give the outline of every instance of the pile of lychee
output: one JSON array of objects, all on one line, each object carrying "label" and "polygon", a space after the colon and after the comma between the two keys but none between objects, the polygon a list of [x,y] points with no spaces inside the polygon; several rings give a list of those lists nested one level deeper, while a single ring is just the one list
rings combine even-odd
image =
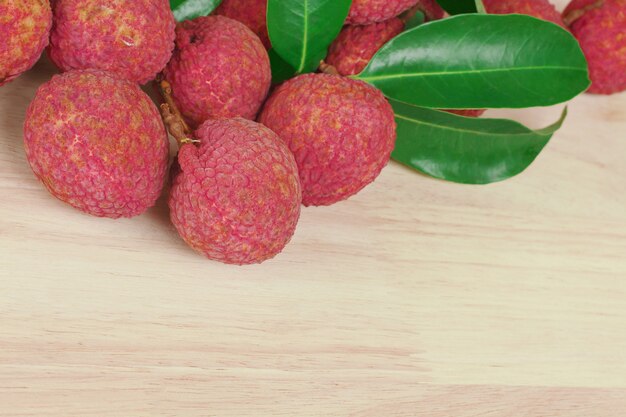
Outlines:
[{"label": "pile of lychee", "polygon": [[[294,234],[302,206],[326,206],[347,199],[374,181],[388,162],[395,143],[396,127],[392,108],[378,89],[346,76],[359,73],[384,44],[404,30],[407,15],[418,10],[430,21],[447,16],[434,0],[354,0],[344,29],[330,49],[320,73],[300,75],[273,87],[268,50],[271,46],[265,16],[267,0],[224,0],[213,15],[176,24],[167,0],[3,0],[0,4],[0,86],[32,67],[44,49],[62,72],[40,87],[26,114],[24,129],[25,152],[34,173],[55,197],[93,216],[114,218],[138,216],[156,203],[167,181],[171,181],[169,204],[172,223],[187,244],[210,259],[233,264],[248,264],[266,261],[281,252]],[[489,13],[527,13],[569,27],[579,40],[589,61],[593,85],[590,92],[607,94],[626,90],[626,0],[573,0],[562,18],[546,0],[483,0]],[[164,102],[159,109],[139,86],[156,79]],[[168,128],[180,146],[178,155],[170,168]],[[478,116],[480,111],[463,111],[463,115]]]}]

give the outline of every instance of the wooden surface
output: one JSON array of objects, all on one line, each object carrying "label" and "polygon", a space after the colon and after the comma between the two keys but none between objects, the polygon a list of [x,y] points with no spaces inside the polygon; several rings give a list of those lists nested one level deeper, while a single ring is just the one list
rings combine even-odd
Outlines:
[{"label": "wooden surface", "polygon": [[[358,196],[333,208],[305,209],[294,241],[280,257],[260,266],[238,268],[205,261],[187,248],[170,225],[164,203],[133,220],[111,221],[88,217],[51,198],[35,179],[24,158],[21,129],[25,110],[36,89],[53,71],[43,62],[33,71],[0,90],[0,417],[286,416],[619,417],[626,414],[626,94],[609,97],[582,96],[571,103],[568,122],[528,171],[509,182],[483,187],[462,186],[433,180],[391,163],[377,182]],[[560,108],[490,113],[512,116],[536,128],[556,120]]]}]

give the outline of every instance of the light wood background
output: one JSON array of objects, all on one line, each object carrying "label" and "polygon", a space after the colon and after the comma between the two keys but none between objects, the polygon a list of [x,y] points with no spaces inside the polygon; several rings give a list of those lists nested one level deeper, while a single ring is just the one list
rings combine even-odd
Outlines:
[{"label": "light wood background", "polygon": [[[392,163],[376,183],[355,198],[333,207],[305,209],[294,241],[280,257],[260,266],[239,268],[206,261],[187,248],[170,225],[164,202],[137,219],[113,221],[88,217],[51,198],[35,179],[24,158],[21,127],[26,108],[37,86],[54,72],[45,61],[20,79],[0,89],[0,417],[43,416],[84,417],[228,416],[491,417],[626,417],[626,94],[609,97],[583,96],[572,102],[567,123],[527,172],[505,183],[482,187],[464,186],[435,181]],[[537,128],[556,120],[560,108],[489,113],[510,116]]]}]

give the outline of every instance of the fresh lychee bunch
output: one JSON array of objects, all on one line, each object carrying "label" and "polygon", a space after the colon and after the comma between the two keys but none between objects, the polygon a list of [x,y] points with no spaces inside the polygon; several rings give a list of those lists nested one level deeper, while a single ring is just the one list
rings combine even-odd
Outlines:
[{"label": "fresh lychee bunch", "polygon": [[1,0],[0,5],[0,86],[12,80],[32,67],[39,58],[43,50],[48,44],[49,34],[52,23],[52,15],[48,0]]},{"label": "fresh lychee bunch", "polygon": [[96,69],[105,70],[132,81],[143,84],[153,79],[165,67],[171,56],[174,45],[175,20],[167,0],[135,0],[131,1],[117,0],[102,1],[98,0],[55,0],[53,7],[54,11],[54,24],[51,35],[49,54],[54,63],[63,71],[74,69]]},{"label": "fresh lychee bunch", "polygon": [[182,238],[194,249],[210,259],[230,264],[250,264],[262,262],[275,256],[282,251],[293,235],[299,218],[302,196],[296,163],[289,149],[274,132],[255,122],[240,118],[228,119],[214,119],[204,122],[194,134],[200,145],[186,144],[181,147],[178,157],[178,172],[174,177],[169,203],[172,221]]},{"label": "fresh lychee bunch", "polygon": [[326,63],[335,67],[339,74],[346,76],[358,74],[366,67],[376,52],[390,40],[399,34],[404,30],[404,23],[398,18],[393,18],[383,22],[366,25],[351,25],[345,26],[336,39],[330,46],[328,55],[326,59]]},{"label": "fresh lychee bunch", "polygon": [[588,62],[592,84],[588,92],[599,94],[612,94],[626,90],[626,0],[606,0],[602,1],[590,0],[573,0],[564,12],[564,17],[569,25],[572,32],[579,42]]},{"label": "fresh lychee bunch", "polygon": [[483,0],[483,3],[487,12],[491,14],[524,14],[552,22],[561,26],[564,26],[561,16],[552,3],[548,0]]},{"label": "fresh lychee bunch", "polygon": [[176,46],[172,59],[164,71],[165,76],[171,85],[176,103],[185,117],[196,126],[210,118],[227,118],[240,116],[249,119],[254,119],[267,95],[271,84],[271,70],[268,54],[258,37],[242,23],[222,16],[208,16],[181,23],[177,28]]},{"label": "fresh lychee bunch", "polygon": [[396,127],[393,110],[380,91],[360,81],[328,74],[305,74],[292,79],[283,84],[271,95],[260,116],[260,121],[279,135],[288,145],[295,156],[303,189],[303,203],[308,206],[315,205],[329,205],[350,197],[375,180],[389,160],[396,138]]},{"label": "fresh lychee bunch", "polygon": [[270,50],[271,46],[267,26],[267,19],[266,15],[267,9],[267,0],[224,0],[214,13],[217,15],[221,15],[238,21],[244,24],[254,32],[261,40],[266,48]]},{"label": "fresh lychee bunch", "polygon": [[358,24],[362,25],[385,21],[391,18],[399,15],[417,4],[420,0],[353,0],[346,23],[351,24]]},{"label": "fresh lychee bunch", "polygon": [[156,203],[165,180],[168,160],[169,144],[165,129],[157,108],[146,94],[134,83],[98,70],[76,70],[55,76],[39,88],[35,98],[28,109],[24,129],[24,139],[27,158],[35,174],[55,197],[83,211],[96,216],[113,218],[137,216]]}]

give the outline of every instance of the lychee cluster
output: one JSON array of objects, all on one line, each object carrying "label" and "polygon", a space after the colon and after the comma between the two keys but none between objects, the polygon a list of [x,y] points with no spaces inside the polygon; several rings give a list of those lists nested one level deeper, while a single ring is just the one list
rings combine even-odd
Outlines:
[{"label": "lychee cluster", "polygon": [[[167,0],[54,0],[51,8],[48,0],[4,0],[0,6],[0,86],[33,66],[50,38],[49,55],[62,72],[40,87],[28,110],[24,127],[25,153],[34,173],[52,195],[80,210],[99,217],[135,217],[154,205],[162,191],[168,173],[169,149],[166,127],[179,144],[179,154],[170,171],[172,186],[168,200],[171,221],[184,241],[207,258],[238,265],[262,262],[279,254],[293,237],[303,206],[327,206],[349,198],[376,180],[388,162],[396,141],[396,126],[393,108],[377,88],[348,77],[362,72],[376,53],[405,29],[406,22],[420,10],[428,21],[444,18],[446,14],[435,0],[353,0],[345,25],[320,67],[322,73],[300,75],[276,87],[271,94],[271,68],[267,49],[271,47],[266,24],[267,0],[224,0],[213,15],[176,24]],[[564,20],[579,40],[589,60],[593,82],[592,92],[607,93],[626,90],[626,0],[574,0],[565,12]],[[483,0],[489,14],[525,13],[563,25],[563,20],[548,0]],[[164,102],[160,112],[139,86],[157,78]],[[448,110],[463,116],[477,117],[485,110]]]},{"label": "lychee cluster", "polygon": [[32,67],[39,58],[43,50],[48,44],[49,34],[52,23],[52,14],[48,0],[1,0],[0,5],[0,86],[12,80]]}]

